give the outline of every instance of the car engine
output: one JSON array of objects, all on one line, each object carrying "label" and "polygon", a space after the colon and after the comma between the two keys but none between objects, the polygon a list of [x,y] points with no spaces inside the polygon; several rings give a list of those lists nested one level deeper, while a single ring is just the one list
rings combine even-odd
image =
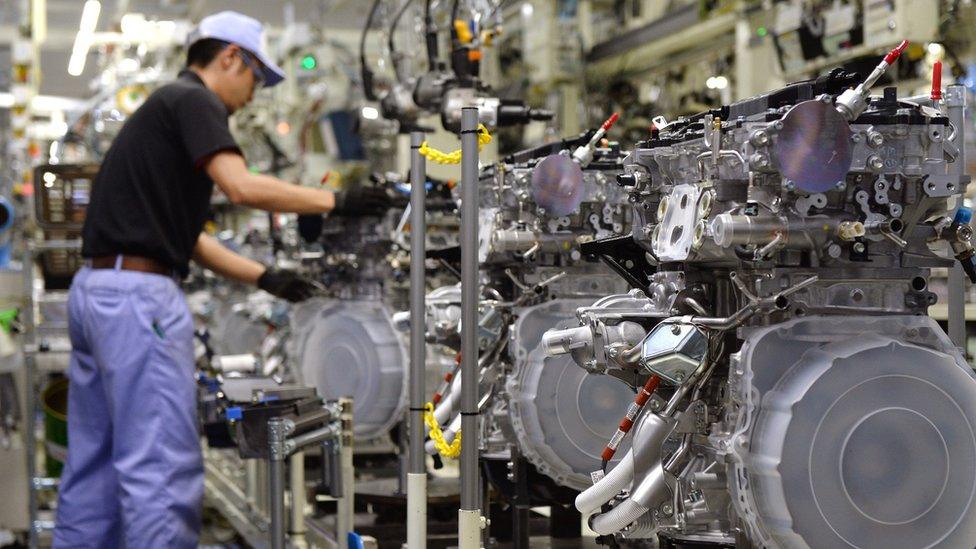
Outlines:
[{"label": "car engine", "polygon": [[[613,376],[653,396],[633,407],[606,449],[594,483],[577,497],[576,504],[598,534],[623,540],[661,538],[665,543],[786,548],[887,547],[970,547],[975,539],[976,441],[971,419],[976,411],[976,383],[972,369],[926,309],[937,301],[927,284],[931,271],[960,262],[971,279],[976,278],[968,210],[960,205],[969,177],[963,173],[963,88],[952,86],[921,97],[899,98],[892,87],[873,97],[869,88],[901,52],[896,47],[864,82],[843,70],[656,127],[652,137],[628,154],[618,181],[629,194],[634,217],[632,238],[640,253],[607,253],[621,262],[644,263],[651,274],[631,280],[632,288],[576,310],[577,326],[553,327],[542,340],[549,357],[569,356],[585,371]],[[622,439],[631,443],[618,463],[606,462]]]}]

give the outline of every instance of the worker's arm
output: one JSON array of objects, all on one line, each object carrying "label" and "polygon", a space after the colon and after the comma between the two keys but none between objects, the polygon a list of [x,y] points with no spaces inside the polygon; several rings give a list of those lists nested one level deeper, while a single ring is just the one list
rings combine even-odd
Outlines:
[{"label": "worker's arm", "polygon": [[294,302],[302,301],[319,294],[323,288],[314,281],[292,270],[267,267],[260,263],[235,253],[219,243],[215,238],[202,233],[199,237],[193,253],[193,259],[205,267],[224,277],[247,284],[254,285],[278,297]]},{"label": "worker's arm", "polygon": [[236,281],[251,285],[256,285],[260,276],[265,272],[266,267],[260,263],[235,253],[221,244],[214,237],[201,233],[194,249],[193,258],[196,262],[222,276]]},{"label": "worker's arm", "polygon": [[334,209],[336,204],[335,194],[328,191],[291,184],[272,176],[250,173],[243,158],[237,151],[219,151],[207,160],[204,167],[207,173],[232,203],[269,211],[306,214],[325,213]]}]

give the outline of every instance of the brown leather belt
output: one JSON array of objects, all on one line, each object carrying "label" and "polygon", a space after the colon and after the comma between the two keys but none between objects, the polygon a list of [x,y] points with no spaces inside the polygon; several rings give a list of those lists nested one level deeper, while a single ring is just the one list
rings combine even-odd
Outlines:
[{"label": "brown leather belt", "polygon": [[[154,259],[140,256],[123,255],[121,261],[121,269],[125,270],[157,274],[171,277],[174,273],[174,269]],[[103,256],[91,258],[91,264],[93,269],[114,269],[117,262],[118,256]]]}]

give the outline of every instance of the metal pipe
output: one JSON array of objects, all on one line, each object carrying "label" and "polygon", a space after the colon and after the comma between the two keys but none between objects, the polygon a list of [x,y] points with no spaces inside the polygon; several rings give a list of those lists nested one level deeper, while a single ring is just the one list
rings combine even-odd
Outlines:
[{"label": "metal pipe", "polygon": [[461,259],[462,321],[461,348],[462,360],[461,373],[462,377],[461,398],[462,429],[464,436],[461,452],[460,473],[459,544],[461,549],[478,549],[480,545],[481,518],[479,490],[480,471],[478,465],[479,430],[478,395],[478,353],[477,328],[479,324],[479,307],[480,291],[478,285],[479,270],[478,249],[478,109],[473,107],[463,107],[461,111],[461,147],[462,151],[461,170]]},{"label": "metal pipe", "polygon": [[[334,416],[334,412],[323,407],[323,409],[305,414],[294,420],[286,420],[292,422],[292,431],[300,429],[315,424],[321,423],[325,420],[331,420]],[[296,448],[299,448],[305,444],[296,444]],[[298,440],[297,436],[294,440]]]},{"label": "metal pipe", "polygon": [[275,417],[268,420],[269,470],[269,497],[270,540],[272,549],[284,549],[286,544],[284,503],[285,481],[285,442],[287,435],[285,420],[279,417]]},{"label": "metal pipe", "polygon": [[410,206],[411,210],[410,259],[410,401],[407,488],[407,548],[414,549],[426,547],[426,530],[427,510],[426,506],[427,484],[424,445],[425,431],[423,418],[424,410],[425,368],[426,364],[425,249],[426,220],[425,216],[426,172],[425,158],[419,150],[424,140],[424,132],[412,132],[410,136],[411,156],[411,183]]},{"label": "metal pipe", "polygon": [[351,398],[341,398],[339,401],[342,409],[341,418],[342,428],[340,438],[341,443],[340,450],[340,462],[342,482],[342,498],[337,503],[337,524],[336,533],[339,549],[348,549],[348,534],[354,530],[354,514],[355,492],[353,460],[353,402]]},{"label": "metal pipe", "polygon": [[289,471],[289,490],[291,494],[291,506],[289,530],[291,547],[298,549],[306,547],[304,518],[306,501],[305,486],[304,452],[296,452],[290,456]]},{"label": "metal pipe", "polygon": [[257,512],[258,490],[258,460],[254,459],[247,459],[245,462],[245,493],[248,510],[252,513]]},{"label": "metal pipe", "polygon": [[285,451],[289,454],[293,452],[298,451],[307,446],[318,443],[326,439],[336,437],[339,433],[340,429],[334,422],[321,428],[300,435],[286,441],[285,446]]}]

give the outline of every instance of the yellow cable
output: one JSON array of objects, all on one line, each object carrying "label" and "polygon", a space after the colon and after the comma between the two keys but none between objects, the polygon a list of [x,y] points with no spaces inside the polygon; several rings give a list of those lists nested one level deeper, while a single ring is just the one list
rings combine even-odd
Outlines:
[{"label": "yellow cable", "polygon": [[456,433],[452,443],[448,444],[445,439],[441,429],[433,414],[434,408],[433,403],[428,402],[425,406],[424,421],[429,429],[429,436],[434,441],[437,451],[443,456],[449,458],[456,458],[460,456],[461,450],[461,430]]},{"label": "yellow cable", "polygon": [[[447,153],[440,151],[429,146],[428,141],[423,141],[418,152],[433,162],[440,164],[459,164],[461,160],[461,151],[460,149]],[[479,124],[478,129],[478,149],[480,153],[483,147],[493,140],[488,130],[483,124]]]}]

